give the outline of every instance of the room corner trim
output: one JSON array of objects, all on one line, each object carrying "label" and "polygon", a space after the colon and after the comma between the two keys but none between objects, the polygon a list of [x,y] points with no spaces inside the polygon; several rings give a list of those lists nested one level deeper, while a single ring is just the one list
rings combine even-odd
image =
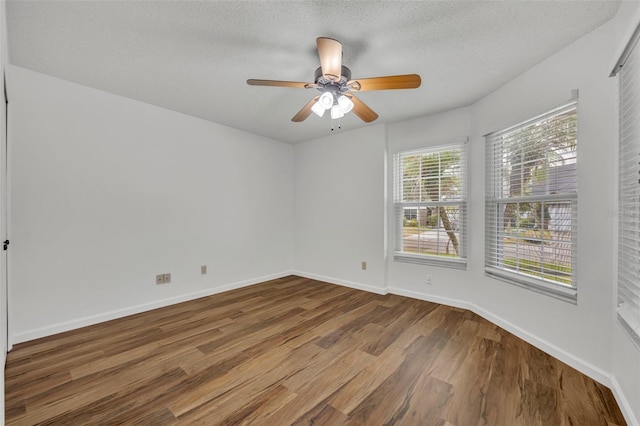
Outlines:
[{"label": "room corner trim", "polygon": [[304,272],[295,270],[291,274],[306,278],[316,280],[351,288],[365,291],[377,294],[384,295],[388,293],[387,288],[383,287],[371,286],[371,285],[345,280],[327,276]]}]

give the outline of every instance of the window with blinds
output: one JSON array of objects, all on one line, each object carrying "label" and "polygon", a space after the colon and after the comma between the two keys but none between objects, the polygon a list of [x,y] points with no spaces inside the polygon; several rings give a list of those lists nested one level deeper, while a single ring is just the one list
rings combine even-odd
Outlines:
[{"label": "window with blinds", "polygon": [[455,145],[401,152],[394,155],[394,209],[396,238],[394,260],[460,268],[466,268],[466,155],[465,144]]},{"label": "window with blinds", "polygon": [[573,101],[518,125],[486,135],[485,270],[487,275],[571,302],[577,301],[576,266],[577,238],[577,102]]},{"label": "window with blinds", "polygon": [[619,162],[618,233],[618,318],[635,343],[640,347],[640,117],[640,51],[637,47],[639,27],[613,72],[619,74]]}]

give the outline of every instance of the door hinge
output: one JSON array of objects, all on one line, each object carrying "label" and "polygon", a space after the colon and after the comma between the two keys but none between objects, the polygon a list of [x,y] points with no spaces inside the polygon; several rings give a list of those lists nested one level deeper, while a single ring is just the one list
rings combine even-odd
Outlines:
[{"label": "door hinge", "polygon": [[3,250],[7,250],[10,243],[10,241],[8,239],[3,242]]}]

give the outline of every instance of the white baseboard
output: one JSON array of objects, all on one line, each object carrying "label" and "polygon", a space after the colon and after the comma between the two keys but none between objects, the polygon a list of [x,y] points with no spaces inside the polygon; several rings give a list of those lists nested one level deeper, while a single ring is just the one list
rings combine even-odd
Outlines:
[{"label": "white baseboard", "polygon": [[538,337],[477,305],[462,300],[450,298],[393,287],[385,289],[325,276],[294,271],[296,275],[362,290],[382,294],[389,293],[469,310],[510,332],[520,338],[597,381],[611,388],[614,384],[610,374],[586,361],[571,354],[545,340]]},{"label": "white baseboard", "polygon": [[439,296],[393,287],[389,287],[389,293],[393,294],[412,298],[431,302],[441,304],[458,308],[472,310],[472,305],[466,302],[455,299],[447,298]]},{"label": "white baseboard", "polygon": [[629,425],[640,425],[640,423],[634,414],[631,405],[620,388],[618,382],[612,375],[597,367],[530,333],[523,329],[477,305],[464,301],[437,296],[393,287],[388,287],[389,293],[470,310],[480,316],[506,330],[552,356],[572,367],[591,378],[610,388],[626,420]]},{"label": "white baseboard", "polygon": [[32,340],[79,328],[96,324],[131,315],[136,314],[211,295],[252,285],[271,280],[280,278],[294,274],[291,270],[280,273],[267,275],[237,282],[230,283],[220,286],[160,300],[89,316],[55,324],[14,334],[10,338],[10,348],[15,344]]},{"label": "white baseboard", "polygon": [[628,425],[640,425],[640,419],[636,418],[630,401],[626,398],[615,377],[611,377],[611,384],[610,388],[623,414]]},{"label": "white baseboard", "polygon": [[[477,305],[464,301],[393,287],[389,287],[387,292],[394,294],[469,310],[502,328],[586,375],[610,388],[626,420],[629,425],[640,425],[640,421],[635,417],[631,403],[626,398],[615,377],[603,370],[580,358],[575,356],[552,344],[530,333],[525,330]],[[334,280],[339,284],[339,280]]]},{"label": "white baseboard", "polygon": [[385,288],[373,286],[361,283],[354,282],[317,274],[303,272],[301,271],[293,271],[291,274],[306,278],[325,282],[365,291],[383,295],[388,293],[387,289]]},{"label": "white baseboard", "polygon": [[499,326],[536,347],[595,380],[609,387],[611,386],[611,378],[610,374],[598,367],[544,340],[513,324],[502,318],[495,315],[481,307],[475,306],[471,310],[489,321]]},{"label": "white baseboard", "polygon": [[499,326],[595,380],[609,387],[612,391],[628,424],[633,425],[640,425],[633,412],[631,404],[625,397],[617,381],[611,375],[587,362],[530,333],[502,318],[495,315],[481,307],[465,301],[397,288],[383,288],[321,275],[296,271],[286,271],[281,273],[269,275],[227,284],[217,287],[122,309],[103,313],[27,331],[11,336],[9,348],[15,344],[119,318],[231,290],[236,289],[287,276],[293,275],[325,282],[383,295],[389,293],[413,298],[469,310]]},{"label": "white baseboard", "polygon": [[450,299],[419,292],[411,291],[390,287],[388,292],[395,294],[446,305],[470,310],[478,315],[547,353],[595,380],[607,386],[611,385],[611,376],[603,370],[593,365],[534,335],[523,329],[475,304],[455,299]]}]

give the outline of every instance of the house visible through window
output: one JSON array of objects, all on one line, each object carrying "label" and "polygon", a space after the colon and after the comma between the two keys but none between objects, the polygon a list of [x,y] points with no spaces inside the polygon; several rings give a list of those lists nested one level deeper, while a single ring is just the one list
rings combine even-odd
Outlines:
[{"label": "house visible through window", "polygon": [[518,125],[486,136],[486,185],[485,270],[488,275],[567,300],[575,301],[577,297],[576,269],[577,237],[577,106],[575,101]]},{"label": "house visible through window", "polygon": [[466,196],[465,168],[466,164],[464,144],[402,152],[394,156],[394,196],[396,237],[395,242],[395,260],[466,268],[465,235]]}]

